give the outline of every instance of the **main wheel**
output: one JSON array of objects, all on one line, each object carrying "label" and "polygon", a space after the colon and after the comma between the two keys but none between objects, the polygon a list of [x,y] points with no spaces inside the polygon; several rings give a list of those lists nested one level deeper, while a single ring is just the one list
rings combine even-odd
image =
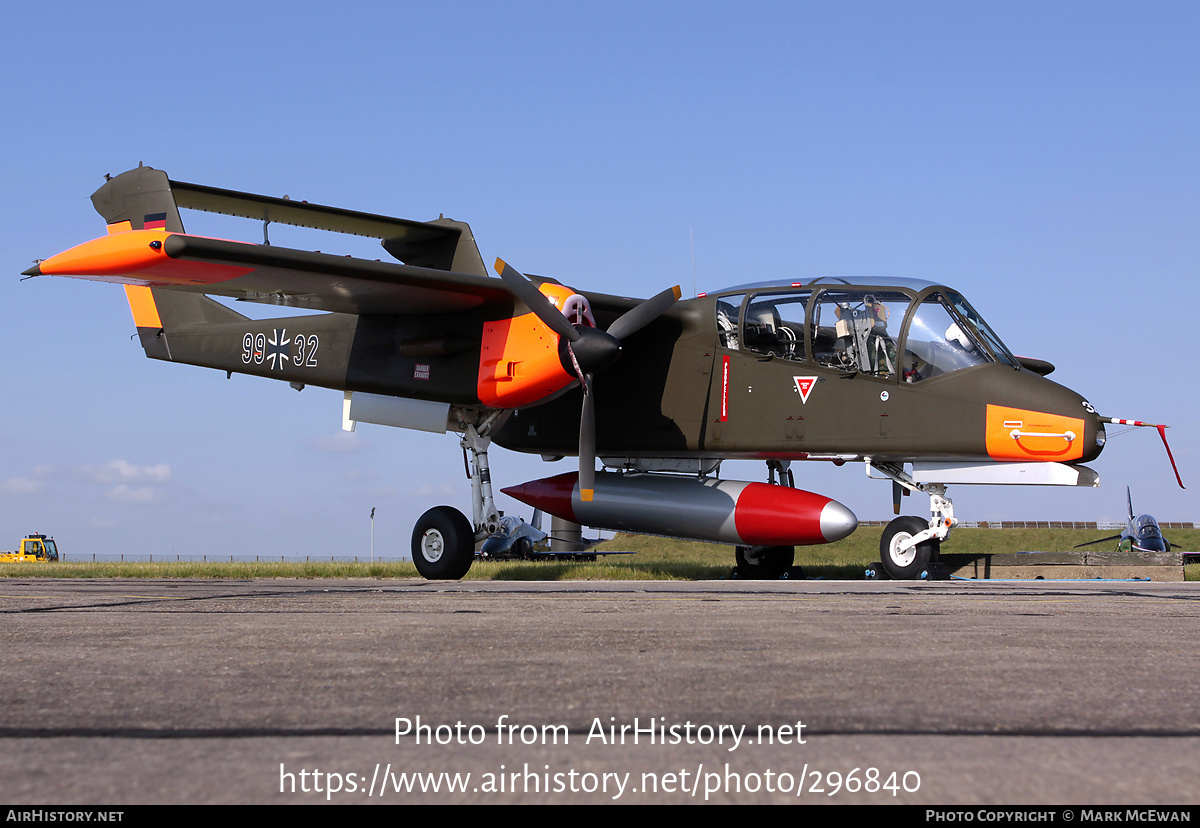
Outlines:
[{"label": "main wheel", "polygon": [[929,527],[928,522],[918,517],[904,516],[895,519],[888,524],[881,537],[880,546],[881,563],[888,576],[895,580],[915,579],[939,555],[940,542],[936,539],[930,539],[901,552],[900,545]]},{"label": "main wheel", "polygon": [[438,506],[425,512],[415,525],[412,536],[412,557],[418,572],[428,580],[459,580],[467,573],[474,559],[474,532],[469,521],[460,511],[448,506]]},{"label": "main wheel", "polygon": [[794,559],[794,547],[788,546],[737,546],[734,551],[740,578],[766,580],[778,579],[792,566]]}]

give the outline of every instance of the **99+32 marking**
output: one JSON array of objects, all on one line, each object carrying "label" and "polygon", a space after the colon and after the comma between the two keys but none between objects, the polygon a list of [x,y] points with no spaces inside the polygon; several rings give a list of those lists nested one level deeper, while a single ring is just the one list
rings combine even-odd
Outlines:
[{"label": "99+32 marking", "polygon": [[273,369],[282,370],[289,361],[297,367],[317,367],[318,336],[301,334],[291,338],[287,336],[286,329],[274,329],[270,337],[263,333],[245,333],[242,342],[242,364],[262,365],[265,361]]}]

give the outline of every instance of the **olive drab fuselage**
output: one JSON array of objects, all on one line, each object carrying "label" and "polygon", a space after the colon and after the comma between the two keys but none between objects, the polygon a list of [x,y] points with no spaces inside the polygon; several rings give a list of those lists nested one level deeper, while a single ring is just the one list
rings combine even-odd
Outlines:
[{"label": "olive drab fuselage", "polygon": [[[877,353],[846,356],[850,326],[824,325],[818,314],[828,303],[836,307],[880,293],[880,288],[848,280],[835,286],[761,285],[680,302],[651,328],[628,342],[618,362],[597,378],[598,442],[603,457],[703,456],[716,458],[801,459],[816,456],[866,456],[890,462],[937,459],[963,460],[1087,462],[1097,456],[1103,443],[1103,430],[1086,399],[1025,367],[1006,351],[994,358],[987,337],[937,300],[950,290],[932,284],[890,291],[904,302],[894,301],[889,335],[881,331],[859,338]],[[496,440],[515,450],[557,455],[573,453],[579,395],[572,394],[514,415]],[[932,304],[940,305],[944,329],[956,324],[977,358],[954,360],[968,353],[959,342],[930,343],[931,337],[900,330],[903,322],[921,322]],[[772,335],[753,314],[787,305],[794,308],[795,321],[779,320]]]}]

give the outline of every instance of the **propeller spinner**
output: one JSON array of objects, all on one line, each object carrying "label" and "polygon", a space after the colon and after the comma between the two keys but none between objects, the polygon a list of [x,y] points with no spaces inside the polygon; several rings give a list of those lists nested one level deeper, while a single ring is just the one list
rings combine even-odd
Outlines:
[{"label": "propeller spinner", "polygon": [[666,290],[632,308],[612,323],[606,331],[584,325],[574,324],[525,276],[502,260],[496,259],[495,269],[510,290],[545,324],[560,337],[560,353],[579,379],[583,392],[579,444],[579,483],[581,501],[593,500],[595,481],[595,410],[592,383],[594,373],[610,365],[620,354],[622,340],[655,320],[681,297],[681,292],[678,286]]}]

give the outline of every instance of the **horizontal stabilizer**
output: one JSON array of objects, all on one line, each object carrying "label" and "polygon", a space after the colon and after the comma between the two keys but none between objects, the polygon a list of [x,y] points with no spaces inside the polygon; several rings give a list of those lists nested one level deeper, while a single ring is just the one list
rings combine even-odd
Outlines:
[{"label": "horizontal stabilizer", "polygon": [[429,222],[397,218],[276,197],[246,193],[172,180],[169,185],[178,207],[235,216],[255,220],[380,239],[388,253],[407,264],[483,276],[488,274],[467,223],[442,218]]},{"label": "horizontal stabilizer", "polygon": [[[25,276],[56,275],[158,289],[215,295],[272,305],[365,316],[444,314],[480,310],[497,318],[509,315],[519,303],[507,285],[487,274],[468,224],[445,218],[420,222],[170,180],[163,171],[143,166],[108,179],[92,196],[93,204],[108,224],[108,235],[77,245],[22,272]],[[382,239],[383,247],[405,264],[259,244],[224,240],[185,234],[179,207]],[[598,318],[612,320],[640,304],[636,299],[589,292],[585,294]],[[553,281],[530,276],[537,283]]]},{"label": "horizontal stabilizer", "polygon": [[185,182],[170,180],[165,172],[149,167],[139,167],[108,179],[92,196],[93,205],[110,226],[129,221],[128,229],[162,229],[177,233],[185,232],[178,208],[222,214],[269,223],[275,223],[380,239],[388,253],[407,264],[480,276],[488,276],[470,228],[466,223],[443,218],[428,222],[397,218],[277,197],[241,192]]}]

